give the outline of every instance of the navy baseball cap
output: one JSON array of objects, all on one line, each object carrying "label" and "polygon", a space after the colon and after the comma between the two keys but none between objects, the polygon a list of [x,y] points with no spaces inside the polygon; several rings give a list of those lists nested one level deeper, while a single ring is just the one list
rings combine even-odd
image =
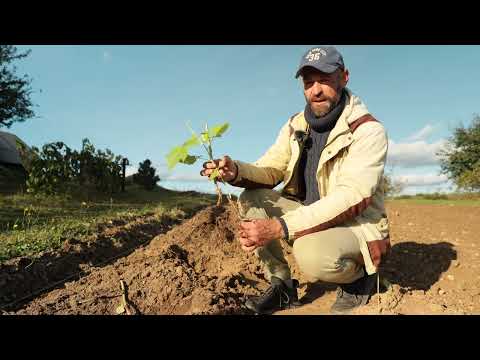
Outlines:
[{"label": "navy baseball cap", "polygon": [[345,69],[343,58],[336,48],[331,46],[327,47],[315,47],[307,51],[303,56],[301,60],[300,65],[296,74],[295,78],[298,78],[301,74],[302,70],[306,67],[312,67],[322,72],[331,74],[339,68]]}]

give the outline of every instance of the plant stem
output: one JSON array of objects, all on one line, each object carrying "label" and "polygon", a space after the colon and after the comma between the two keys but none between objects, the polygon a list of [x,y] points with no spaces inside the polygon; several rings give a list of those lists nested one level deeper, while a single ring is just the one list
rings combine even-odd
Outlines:
[{"label": "plant stem", "polygon": [[[217,196],[218,196],[217,201],[217,206],[220,206],[222,199],[222,193],[220,188],[215,178],[213,181],[216,188]],[[211,162],[215,165],[215,163],[213,159],[211,152],[209,152],[209,157]],[[220,177],[222,176],[219,173]]]},{"label": "plant stem", "polygon": [[[202,137],[201,139],[202,145],[203,145],[208,155],[211,162],[215,165],[214,159],[213,158],[213,154],[211,140],[209,135],[208,124],[207,122],[205,125],[205,136],[207,140],[208,143],[206,145]],[[217,199],[217,206],[221,206],[222,197],[222,193],[220,188],[216,180],[217,179],[213,179],[215,185],[218,198]]]},{"label": "plant stem", "polygon": [[[234,210],[238,220],[241,220],[240,212],[237,207],[237,206],[233,201],[229,192],[227,195],[227,200]],[[225,181],[219,171],[219,175],[222,182],[225,183]],[[221,192],[216,181],[215,180],[215,185],[217,186],[218,192],[219,190],[221,195]],[[217,207],[219,204],[220,203],[217,203]]]},{"label": "plant stem", "polygon": [[201,143],[205,150],[206,150],[207,154],[209,154],[211,160],[212,158],[208,149],[203,141],[203,139],[197,135],[191,126],[190,126],[187,121],[186,125],[194,136],[198,139],[199,138]]},{"label": "plant stem", "polygon": [[[187,126],[195,137],[199,138],[201,143],[208,155],[210,161],[215,165],[213,154],[212,143],[210,136],[209,137],[208,123],[205,124],[205,132],[207,143],[205,143],[202,137],[198,137],[192,128],[187,122]],[[214,184],[216,188],[217,196],[217,206],[220,206],[222,201],[222,192],[215,178],[214,180]],[[234,210],[236,215],[239,220],[241,219],[240,213],[236,205],[231,198],[231,194],[227,194],[227,199]],[[219,175],[222,182],[226,183],[222,176],[219,171]]]}]

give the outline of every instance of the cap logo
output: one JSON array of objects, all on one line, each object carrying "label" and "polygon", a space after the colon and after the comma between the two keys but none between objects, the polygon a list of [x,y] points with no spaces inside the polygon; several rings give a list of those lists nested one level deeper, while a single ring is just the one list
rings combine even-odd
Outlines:
[{"label": "cap logo", "polygon": [[320,48],[315,48],[311,50],[310,50],[308,54],[304,58],[310,62],[314,61],[318,61],[320,58],[321,55],[323,57],[327,55],[327,53],[324,49]]}]

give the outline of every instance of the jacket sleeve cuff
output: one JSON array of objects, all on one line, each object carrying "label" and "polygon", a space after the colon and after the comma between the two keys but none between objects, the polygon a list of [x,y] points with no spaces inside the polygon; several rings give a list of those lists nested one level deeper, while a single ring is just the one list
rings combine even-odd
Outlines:
[{"label": "jacket sleeve cuff", "polygon": [[235,183],[239,181],[241,177],[240,174],[240,166],[239,161],[234,160],[234,162],[236,166],[237,171],[236,176],[233,180],[232,180],[227,183],[235,187]]},{"label": "jacket sleeve cuff", "polygon": [[282,216],[279,220],[284,223],[286,228],[289,230],[286,234],[287,235],[286,240],[293,241],[295,240],[295,233],[300,230],[297,225],[299,223],[297,220],[295,215],[290,212]]}]

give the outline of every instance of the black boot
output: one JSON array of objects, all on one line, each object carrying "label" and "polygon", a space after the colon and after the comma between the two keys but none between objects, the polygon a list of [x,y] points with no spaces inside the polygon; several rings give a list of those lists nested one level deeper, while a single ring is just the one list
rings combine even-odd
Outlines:
[{"label": "black boot", "polygon": [[270,314],[276,311],[292,307],[296,307],[301,305],[298,299],[297,289],[299,285],[298,281],[294,279],[284,281],[278,277],[272,276],[271,279],[271,285],[263,295],[251,297],[245,302],[245,306],[250,310],[258,314]]},{"label": "black boot", "polygon": [[370,297],[375,287],[377,276],[377,274],[367,275],[366,272],[363,277],[350,284],[341,284],[337,291],[337,298],[330,311],[335,314],[342,314],[347,313],[356,308],[367,304]]}]

